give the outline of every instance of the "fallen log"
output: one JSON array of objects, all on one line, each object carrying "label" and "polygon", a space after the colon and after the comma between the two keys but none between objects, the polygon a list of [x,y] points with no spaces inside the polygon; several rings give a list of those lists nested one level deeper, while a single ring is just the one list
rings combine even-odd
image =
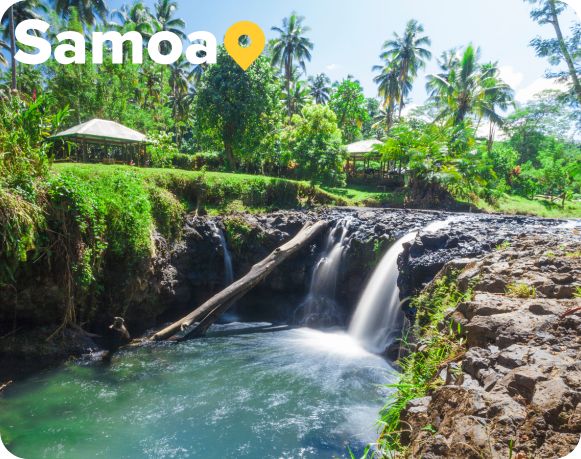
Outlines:
[{"label": "fallen log", "polygon": [[291,240],[275,250],[266,258],[252,267],[246,275],[214,296],[190,314],[153,335],[150,339],[158,341],[169,339],[196,323],[199,323],[192,331],[180,340],[189,339],[204,335],[206,331],[215,320],[236,302],[271,274],[277,266],[306,245],[329,225],[326,221],[320,221],[313,224],[308,222],[299,233]]}]

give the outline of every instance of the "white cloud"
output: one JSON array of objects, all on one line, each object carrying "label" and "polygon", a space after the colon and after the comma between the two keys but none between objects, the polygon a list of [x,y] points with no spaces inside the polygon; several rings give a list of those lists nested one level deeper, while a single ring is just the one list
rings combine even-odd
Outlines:
[{"label": "white cloud", "polygon": [[334,71],[339,70],[343,67],[342,66],[337,64],[330,64],[325,67],[326,70],[330,72]]},{"label": "white cloud", "polygon": [[411,103],[405,106],[402,111],[402,115],[406,117],[411,113],[411,111],[419,107],[420,106],[419,104]]},{"label": "white cloud", "polygon": [[520,103],[525,103],[530,101],[534,99],[536,95],[544,91],[549,90],[559,90],[563,91],[567,89],[565,84],[556,80],[543,78],[539,78],[529,85],[517,91],[516,96],[516,101]]},{"label": "white cloud", "polygon": [[563,0],[567,3],[572,7],[580,18],[581,18],[581,0]]},{"label": "white cloud", "polygon": [[512,66],[501,66],[499,69],[501,78],[509,85],[514,89],[518,89],[521,85],[524,79],[524,74],[515,70]]}]

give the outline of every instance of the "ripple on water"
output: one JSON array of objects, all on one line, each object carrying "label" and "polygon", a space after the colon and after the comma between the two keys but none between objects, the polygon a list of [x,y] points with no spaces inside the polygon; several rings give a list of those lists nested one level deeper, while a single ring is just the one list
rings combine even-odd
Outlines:
[{"label": "ripple on water", "polygon": [[[97,364],[69,365],[12,387],[0,402],[0,428],[3,435],[11,438],[9,446],[14,453],[26,458],[66,458],[93,457],[138,458],[282,458],[317,458],[346,457],[346,444],[360,452],[364,443],[376,440],[375,421],[388,391],[382,385],[389,383],[391,369],[383,359],[367,352],[345,333],[328,333],[307,329],[296,329],[276,332],[212,337],[177,345],[150,346],[121,353],[109,368]],[[241,330],[268,324],[237,324],[217,327],[213,331]]]}]

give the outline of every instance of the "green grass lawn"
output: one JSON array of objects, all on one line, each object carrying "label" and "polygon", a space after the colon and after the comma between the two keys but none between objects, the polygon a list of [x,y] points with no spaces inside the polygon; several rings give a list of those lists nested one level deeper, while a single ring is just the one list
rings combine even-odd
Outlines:
[{"label": "green grass lawn", "polygon": [[506,195],[499,200],[497,206],[493,207],[482,201],[476,205],[482,210],[486,212],[495,212],[514,215],[526,215],[543,217],[548,218],[581,218],[581,202],[577,201],[573,202],[566,202],[564,209],[558,203],[551,203],[547,200],[541,199],[530,200],[520,196]]},{"label": "green grass lawn", "polygon": [[404,203],[404,193],[394,191],[384,192],[376,191],[370,187],[353,185],[347,188],[327,187],[321,187],[326,191],[334,195],[342,197],[350,201],[351,205],[358,206],[381,207],[402,207]]}]

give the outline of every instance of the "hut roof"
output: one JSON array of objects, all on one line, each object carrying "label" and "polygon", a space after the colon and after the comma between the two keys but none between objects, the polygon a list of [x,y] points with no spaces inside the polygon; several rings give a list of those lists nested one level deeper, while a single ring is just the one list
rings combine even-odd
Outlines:
[{"label": "hut roof", "polygon": [[55,135],[51,138],[68,138],[72,140],[81,140],[100,143],[133,144],[138,143],[145,143],[147,140],[146,135],[115,122],[101,119],[94,119],[87,122],[71,128]]},{"label": "hut roof", "polygon": [[354,156],[358,156],[364,154],[370,153],[375,151],[374,147],[383,143],[376,139],[365,140],[356,142],[346,146],[349,155]]}]

